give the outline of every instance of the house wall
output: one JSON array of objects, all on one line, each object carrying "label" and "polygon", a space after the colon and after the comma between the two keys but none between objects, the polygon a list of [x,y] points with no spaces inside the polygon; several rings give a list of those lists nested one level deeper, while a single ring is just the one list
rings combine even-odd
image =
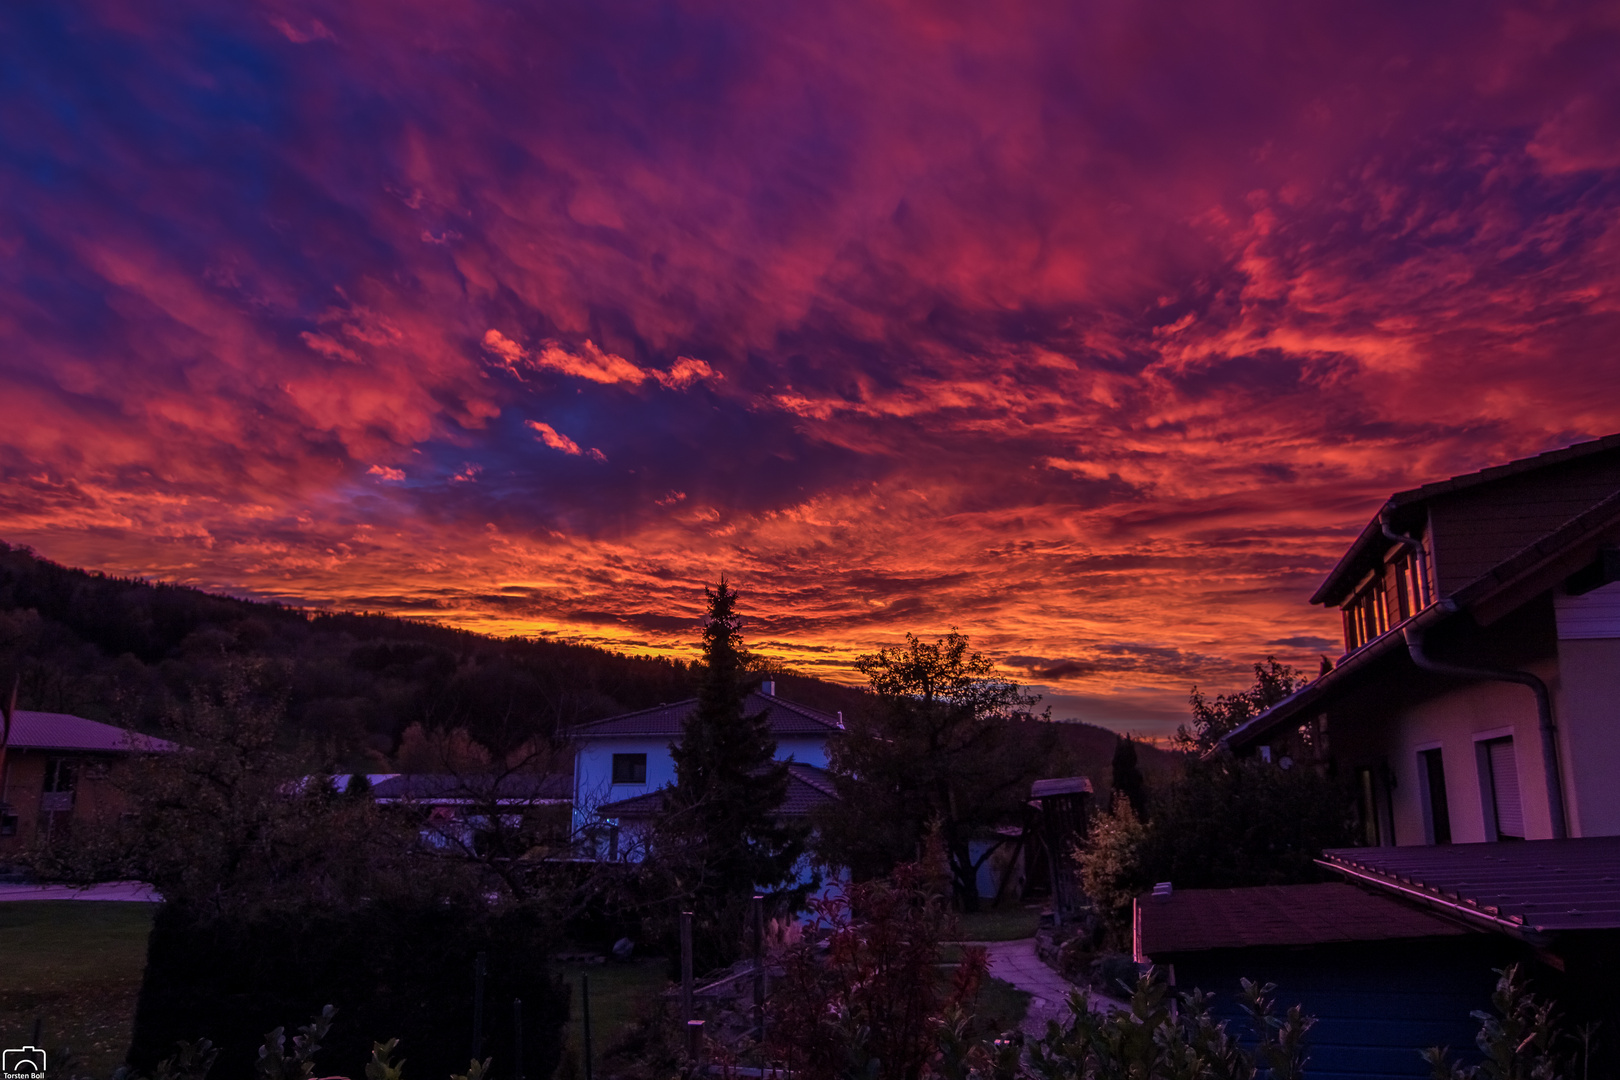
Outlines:
[{"label": "house wall", "polygon": [[1445,1045],[1471,1063],[1480,1060],[1473,1044],[1480,1025],[1471,1012],[1488,1009],[1497,969],[1529,959],[1527,948],[1501,935],[1473,933],[1464,937],[1363,942],[1311,946],[1235,948],[1183,954],[1157,954],[1151,959],[1169,969],[1178,988],[1198,988],[1214,995],[1212,1011],[1235,1035],[1248,1040],[1253,1029],[1239,1002],[1243,978],[1276,985],[1274,996],[1279,1012],[1297,1004],[1317,1020],[1308,1037],[1310,1077],[1331,1077],[1335,1080],[1419,1080],[1431,1075],[1419,1052],[1428,1046]]},{"label": "house wall", "polygon": [[0,801],[8,804],[18,819],[15,835],[0,837],[0,859],[17,854],[37,840],[42,821],[41,806],[47,758],[63,757],[74,759],[77,775],[72,809],[65,818],[67,822],[104,819],[122,812],[126,807],[126,799],[110,780],[109,769],[117,767],[103,756],[29,750],[12,747],[5,754],[5,776],[0,778]]},{"label": "house wall", "polygon": [[1560,730],[1570,832],[1574,836],[1620,835],[1620,727],[1620,582],[1577,596],[1556,595],[1560,683],[1554,711]]},{"label": "house wall", "polygon": [[[1539,719],[1533,694],[1528,688],[1513,683],[1485,682],[1470,684],[1398,710],[1383,730],[1382,749],[1395,781],[1390,796],[1394,820],[1395,843],[1402,846],[1426,843],[1422,782],[1419,773],[1419,751],[1439,746],[1445,778],[1453,843],[1485,842],[1491,806],[1489,793],[1483,788],[1475,745],[1484,737],[1512,736],[1528,839],[1551,839],[1552,832],[1542,755]],[[1558,680],[1558,663],[1551,660],[1528,667],[1556,689]]]},{"label": "house wall", "polygon": [[[603,804],[652,792],[675,781],[674,763],[670,753],[670,739],[666,737],[621,737],[580,740],[575,761],[575,790],[574,799],[576,827],[583,826],[594,814],[595,808]],[[814,735],[778,738],[776,758],[825,768],[828,763],[825,738]],[[621,753],[645,753],[647,757],[647,783],[636,785],[612,783],[612,757]]]}]

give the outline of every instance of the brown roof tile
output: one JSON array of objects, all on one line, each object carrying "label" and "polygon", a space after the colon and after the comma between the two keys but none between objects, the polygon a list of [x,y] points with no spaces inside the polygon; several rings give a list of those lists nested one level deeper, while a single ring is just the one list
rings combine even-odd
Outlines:
[{"label": "brown roof tile", "polygon": [[1414,897],[1427,897],[1453,904],[1482,921],[1494,922],[1500,930],[1540,931],[1620,928],[1620,836],[1518,842],[1329,850],[1322,863],[1376,888]]},{"label": "brown roof tile", "polygon": [[1145,894],[1138,898],[1138,953],[1159,961],[1165,954],[1260,946],[1288,946],[1446,936],[1467,933],[1466,929],[1409,905],[1344,884],[1330,883],[1227,889],[1179,890],[1168,896]]},{"label": "brown roof tile", "polygon": [[[564,733],[573,738],[660,737],[679,737],[685,720],[696,708],[698,699],[692,698],[577,726]],[[825,735],[842,733],[843,727],[838,717],[779,697],[755,692],[746,697],[745,712],[750,715],[765,711],[772,736]]]}]

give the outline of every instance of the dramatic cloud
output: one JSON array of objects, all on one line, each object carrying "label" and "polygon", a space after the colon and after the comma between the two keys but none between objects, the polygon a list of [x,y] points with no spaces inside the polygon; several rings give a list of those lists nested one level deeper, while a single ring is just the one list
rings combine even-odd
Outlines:
[{"label": "dramatic cloud", "polygon": [[1120,2],[939,5],[350,3],[291,0],[150,8],[80,0],[0,13],[0,507],[0,536],[66,562],[313,605],[400,611],[500,633],[546,633],[638,651],[689,650],[703,583],[725,571],[743,586],[756,642],[789,663],[845,679],[858,652],[956,625],[1069,714],[1149,731],[1173,728],[1191,684],[1226,690],[1268,653],[1314,670],[1338,623],[1303,599],[1388,491],[1620,428],[1620,21],[1606,5],[1372,4],[1327,9],[1263,0],[1173,10]]}]

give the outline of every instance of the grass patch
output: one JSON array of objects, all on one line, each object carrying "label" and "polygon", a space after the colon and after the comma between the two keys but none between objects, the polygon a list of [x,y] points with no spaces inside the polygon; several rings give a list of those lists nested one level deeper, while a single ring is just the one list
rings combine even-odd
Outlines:
[{"label": "grass patch", "polygon": [[54,1070],[64,1048],[71,1048],[79,1075],[108,1076],[122,1063],[131,1039],[135,1007],[146,959],[147,940],[156,906],[148,903],[66,900],[0,902],[0,955],[5,967],[0,982],[0,1046],[23,1046],[31,1040],[36,1019],[41,1022],[43,1047],[51,1056]]},{"label": "grass patch", "polygon": [[589,978],[593,1068],[600,1064],[605,1049],[627,1025],[650,1009],[653,999],[668,985],[667,972],[668,961],[661,957],[623,963],[589,964],[558,964],[558,971],[572,989],[566,1051],[578,1060],[583,1042],[583,1029],[581,1005],[581,976]]},{"label": "grass patch", "polygon": [[1027,1014],[1032,995],[1000,979],[986,976],[975,1000],[975,1027],[984,1034],[991,1035],[1015,1029],[1021,1024]]},{"label": "grass patch", "polygon": [[959,914],[959,939],[967,941],[1008,941],[1034,937],[1039,923],[1039,909],[1019,906]]}]

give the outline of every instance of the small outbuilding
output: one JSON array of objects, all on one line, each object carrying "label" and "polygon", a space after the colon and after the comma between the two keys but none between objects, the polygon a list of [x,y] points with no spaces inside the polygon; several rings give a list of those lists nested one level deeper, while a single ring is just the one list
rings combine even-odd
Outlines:
[{"label": "small outbuilding", "polygon": [[1323,1080],[1367,1080],[1430,1076],[1419,1052],[1432,1045],[1472,1051],[1479,1023],[1470,1013],[1489,1008],[1496,969],[1525,958],[1523,945],[1432,912],[1346,884],[1330,883],[1230,889],[1160,890],[1138,897],[1133,908],[1136,961],[1155,965],[1181,990],[1197,988],[1216,996],[1214,1011],[1237,1031],[1247,1030],[1239,1001],[1242,979],[1276,984],[1275,999],[1280,1011],[1296,1004],[1318,1019],[1309,1036],[1309,1076]]}]

